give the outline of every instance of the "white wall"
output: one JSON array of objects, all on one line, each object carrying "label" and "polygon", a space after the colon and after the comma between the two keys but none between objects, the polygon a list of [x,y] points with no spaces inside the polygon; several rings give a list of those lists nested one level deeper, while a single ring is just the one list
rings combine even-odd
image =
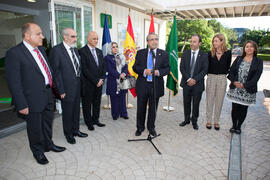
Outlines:
[{"label": "white wall", "polygon": [[49,20],[49,16],[48,9],[44,9],[46,10],[41,10],[39,11],[39,15],[35,16],[34,17],[34,22],[38,24],[41,28],[43,32],[43,34],[47,39],[49,42],[50,38],[50,31]]},{"label": "white wall", "polygon": [[[112,41],[117,41],[118,37],[117,28],[117,23],[122,23],[126,27],[128,23],[128,19],[129,9],[103,0],[99,0],[97,1],[96,2],[96,24],[95,29],[97,32],[99,36],[100,41],[99,42],[99,46],[101,49],[102,39],[103,29],[100,25],[100,13],[104,13],[109,14],[112,16],[112,29],[110,29],[110,33]],[[134,42],[141,48],[145,48],[146,46],[145,35],[145,30],[143,29],[147,29],[146,35],[147,33],[148,35],[149,27],[145,27],[145,19],[149,20],[150,22],[151,18],[151,17],[145,14],[132,10],[130,10],[130,15],[132,23],[134,33],[138,34],[138,42]],[[160,48],[163,49],[165,48],[166,32],[166,21],[160,20],[156,18],[154,18],[154,22],[159,24]]]}]

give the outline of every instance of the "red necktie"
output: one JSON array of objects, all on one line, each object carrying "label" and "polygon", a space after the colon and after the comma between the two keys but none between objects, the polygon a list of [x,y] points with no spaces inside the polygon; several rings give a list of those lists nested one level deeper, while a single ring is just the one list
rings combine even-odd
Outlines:
[{"label": "red necktie", "polygon": [[38,49],[37,48],[33,50],[37,53],[37,54],[40,61],[48,77],[50,86],[52,87],[52,78],[47,65],[46,64],[40,53]]}]

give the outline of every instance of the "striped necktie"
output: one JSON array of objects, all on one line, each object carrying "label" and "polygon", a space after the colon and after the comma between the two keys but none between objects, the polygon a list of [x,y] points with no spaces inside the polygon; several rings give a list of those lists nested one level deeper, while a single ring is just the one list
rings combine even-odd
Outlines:
[{"label": "striped necktie", "polygon": [[76,72],[76,76],[80,76],[80,66],[76,59],[75,55],[74,48],[70,48],[72,55],[72,60],[74,64]]}]

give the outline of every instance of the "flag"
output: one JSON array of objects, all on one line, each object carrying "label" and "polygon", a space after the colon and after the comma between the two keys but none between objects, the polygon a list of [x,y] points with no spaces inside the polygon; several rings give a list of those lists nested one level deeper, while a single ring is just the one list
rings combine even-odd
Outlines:
[{"label": "flag", "polygon": [[149,30],[149,34],[153,32],[155,32],[154,23],[153,15],[151,13],[151,20]]},{"label": "flag", "polygon": [[[134,72],[132,68],[135,62],[136,50],[134,38],[134,35],[131,20],[130,16],[128,16],[128,23],[125,40],[124,45],[124,54],[126,58],[126,62],[128,63],[128,71],[131,76],[134,76],[137,80],[137,76],[139,76]],[[130,89],[131,94],[135,97],[136,97],[136,95],[135,88],[131,88],[133,89]]]},{"label": "flag", "polygon": [[103,56],[104,58],[107,54],[107,49],[108,45],[111,41],[110,32],[109,33],[108,23],[107,16],[105,13],[104,17],[105,15],[104,20],[104,27],[103,31],[102,46]]},{"label": "flag", "polygon": [[172,92],[174,96],[178,93],[178,56],[177,37],[177,32],[176,21],[176,17],[174,16],[173,24],[171,30],[169,37],[168,42],[166,46],[166,51],[167,51],[169,55],[170,71],[169,75],[167,76],[167,80],[166,87]]}]

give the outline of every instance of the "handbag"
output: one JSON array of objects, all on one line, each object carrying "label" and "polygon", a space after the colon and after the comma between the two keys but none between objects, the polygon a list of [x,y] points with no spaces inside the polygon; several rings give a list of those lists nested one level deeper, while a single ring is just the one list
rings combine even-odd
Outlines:
[{"label": "handbag", "polygon": [[122,90],[125,90],[134,88],[136,85],[136,81],[135,77],[131,76],[126,76],[126,77],[125,79],[121,79],[119,84],[119,88]]}]

